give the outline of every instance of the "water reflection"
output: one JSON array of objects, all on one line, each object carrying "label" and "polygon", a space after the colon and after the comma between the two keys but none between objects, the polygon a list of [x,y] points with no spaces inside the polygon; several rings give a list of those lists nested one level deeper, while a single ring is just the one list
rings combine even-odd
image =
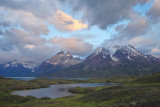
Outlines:
[{"label": "water reflection", "polygon": [[117,83],[84,83],[82,84],[65,84],[51,85],[51,87],[45,88],[35,89],[29,90],[15,91],[11,93],[14,94],[22,96],[27,96],[29,95],[39,98],[47,96],[47,97],[54,98],[62,97],[66,96],[75,95],[75,94],[70,93],[69,94],[68,89],[76,87],[94,87],[98,86],[113,85]]}]

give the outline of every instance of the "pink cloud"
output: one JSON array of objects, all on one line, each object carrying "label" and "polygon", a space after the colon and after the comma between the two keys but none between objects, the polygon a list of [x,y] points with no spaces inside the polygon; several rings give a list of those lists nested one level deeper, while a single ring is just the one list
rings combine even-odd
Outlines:
[{"label": "pink cloud", "polygon": [[78,20],[73,19],[72,17],[65,13],[59,10],[57,10],[56,14],[54,16],[54,24],[57,29],[61,31],[74,31],[86,28],[89,27],[87,25]]},{"label": "pink cloud", "polygon": [[70,51],[72,54],[79,55],[84,56],[82,55],[87,55],[92,51],[93,47],[92,45],[80,39],[74,38],[69,38],[57,37],[58,36],[54,37],[51,39],[52,44],[57,46],[62,50],[66,51]]}]

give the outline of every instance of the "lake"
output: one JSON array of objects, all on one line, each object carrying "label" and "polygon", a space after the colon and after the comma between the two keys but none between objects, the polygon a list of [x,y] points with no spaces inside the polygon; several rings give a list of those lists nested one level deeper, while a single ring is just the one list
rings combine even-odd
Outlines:
[{"label": "lake", "polygon": [[[36,77],[4,77],[6,78],[10,78],[15,79],[28,81],[34,79],[38,78]],[[90,78],[48,78],[51,79],[74,79],[83,80],[92,79]]]},{"label": "lake", "polygon": [[76,87],[94,87],[101,86],[114,85],[118,83],[82,83],[80,84],[65,84],[51,85],[50,87],[46,88],[35,89],[27,90],[15,91],[10,94],[14,94],[22,96],[29,96],[27,95],[33,96],[38,98],[45,97],[55,98],[67,96],[76,95],[69,92],[68,93],[68,89]]},{"label": "lake", "polygon": [[4,77],[6,78],[10,78],[15,79],[28,81],[36,78],[37,77]]}]

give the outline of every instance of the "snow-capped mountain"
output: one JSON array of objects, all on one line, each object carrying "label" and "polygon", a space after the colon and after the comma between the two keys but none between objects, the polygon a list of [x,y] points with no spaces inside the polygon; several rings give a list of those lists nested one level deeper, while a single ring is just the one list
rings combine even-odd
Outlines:
[{"label": "snow-capped mountain", "polygon": [[[160,58],[152,55],[146,55],[142,53],[132,46],[130,45],[126,45],[128,46],[116,46],[112,48],[108,49],[103,48],[98,48],[90,55],[83,61],[83,63],[77,65],[71,66],[70,67],[65,69],[63,73],[62,71],[60,75],[62,77],[103,77],[117,75],[136,75],[145,74],[158,71],[159,69],[160,71]],[[56,76],[60,76],[56,73],[55,74]]]},{"label": "snow-capped mountain", "polygon": [[8,62],[4,64],[1,64],[0,75],[5,76],[30,76],[37,68],[38,66],[39,65],[32,61],[26,61],[14,60],[9,62]]},{"label": "snow-capped mountain", "polygon": [[134,61],[144,60],[144,62],[147,61],[145,62],[152,61],[160,61],[160,58],[152,55],[147,55],[149,54],[146,55],[142,53],[132,46],[130,45],[126,45],[128,46],[116,46],[117,49],[116,50],[114,54],[112,55],[115,57],[119,59],[120,60],[136,60]]},{"label": "snow-capped mountain", "polygon": [[29,61],[21,61],[15,60],[4,64],[0,64],[0,75],[3,76],[23,76],[34,75],[38,76],[43,75],[47,75],[52,72],[52,77],[84,77],[106,77],[116,75],[137,75],[151,73],[160,70],[160,57],[155,56],[146,54],[144,54],[132,46],[130,45],[126,45],[128,46],[115,46],[111,48],[107,49],[102,47],[103,48],[97,48],[92,54],[87,57],[84,61],[79,58],[76,57],[76,58],[72,56],[69,52],[62,52],[64,51],[59,52],[55,55],[49,59],[45,61],[38,67],[36,66],[38,65],[33,62]]},{"label": "snow-capped mountain", "polygon": [[152,59],[153,60],[160,60],[160,57],[152,55],[146,54],[148,55],[146,55],[142,53],[132,46],[130,45],[126,45],[128,46],[115,46],[110,50],[106,49],[102,47],[103,48],[97,48],[90,56],[86,58],[87,61],[89,57],[90,59],[90,60],[98,56],[107,60],[108,59],[109,59],[116,62],[122,60],[134,60],[138,58],[142,58],[148,60]]},{"label": "snow-capped mountain", "polygon": [[77,59],[79,58],[75,58],[69,53],[71,52],[64,53],[66,52],[60,51],[62,52],[59,52],[54,56],[46,61],[44,62],[51,64],[55,66],[57,65],[61,65],[65,67],[69,67],[68,66],[77,64],[81,62],[83,60]]},{"label": "snow-capped mountain", "polygon": [[39,65],[32,61],[23,61],[17,60],[13,60],[13,61],[5,63],[4,66],[4,68],[10,68],[8,67],[14,68],[12,67],[24,66],[22,67],[27,68],[30,69],[33,73],[35,69],[35,68]]},{"label": "snow-capped mountain", "polygon": [[110,51],[102,47],[103,48],[98,48],[90,55],[84,60],[85,69],[91,69],[89,68],[96,69],[96,67],[100,67],[104,66],[108,63],[112,62],[112,59],[110,55],[111,54]]},{"label": "snow-capped mountain", "polygon": [[81,59],[76,57],[75,59],[73,56],[69,53],[71,52],[64,53],[66,52],[63,51],[59,52],[54,56],[47,60],[43,62],[42,63],[37,71],[38,72],[49,72],[47,73],[52,72],[54,72],[70,66],[78,64],[82,62],[82,61]]}]

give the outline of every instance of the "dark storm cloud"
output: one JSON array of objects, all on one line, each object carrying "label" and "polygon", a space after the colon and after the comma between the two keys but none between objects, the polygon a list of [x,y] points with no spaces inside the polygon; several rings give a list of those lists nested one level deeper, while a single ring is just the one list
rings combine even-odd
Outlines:
[{"label": "dark storm cloud", "polygon": [[106,45],[108,48],[108,46],[121,45],[126,45],[128,42],[129,41],[135,38],[146,35],[148,33],[149,27],[149,23],[147,19],[145,18],[147,17],[143,17],[138,15],[134,15],[134,18],[132,18],[132,21],[128,22],[129,23],[125,26],[122,24],[117,26],[115,29],[115,30],[119,33],[112,36],[114,37],[110,39],[105,41],[103,45]]},{"label": "dark storm cloud", "polygon": [[160,21],[160,0],[154,0],[153,4],[151,8],[147,14],[150,18],[153,23],[158,23],[156,22]]},{"label": "dark storm cloud", "polygon": [[13,9],[16,10],[20,10],[32,12],[33,14],[39,17],[45,18],[51,15],[53,15],[52,11],[53,13],[57,7],[55,6],[58,6],[59,1],[57,0],[47,0],[47,3],[46,0],[0,0],[0,6],[7,8]]},{"label": "dark storm cloud", "polygon": [[70,0],[72,7],[73,5],[73,10],[76,11],[82,12],[84,20],[88,21],[90,26],[94,25],[98,25],[101,29],[106,29],[106,27],[110,24],[114,24],[123,19],[130,19],[130,14],[132,14],[133,10],[132,11],[133,6],[134,6],[139,3],[144,3],[148,1],[149,0]]},{"label": "dark storm cloud", "polygon": [[120,32],[118,32],[121,39],[123,38],[127,38],[130,39],[138,36],[142,36],[146,34],[149,29],[148,26],[149,28],[149,23],[147,19],[144,17],[137,16],[137,18],[136,18],[127,24],[127,25],[124,29],[120,28],[122,29],[118,31]]},{"label": "dark storm cloud", "polygon": [[7,21],[0,21],[0,28],[3,28],[11,26],[11,23]]}]

